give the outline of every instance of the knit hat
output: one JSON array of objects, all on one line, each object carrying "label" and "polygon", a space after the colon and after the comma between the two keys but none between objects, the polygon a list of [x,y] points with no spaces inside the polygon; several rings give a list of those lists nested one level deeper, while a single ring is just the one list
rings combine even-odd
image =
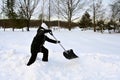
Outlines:
[{"label": "knit hat", "polygon": [[44,23],[42,23],[41,26],[42,27],[46,29],[48,29],[48,26]]}]

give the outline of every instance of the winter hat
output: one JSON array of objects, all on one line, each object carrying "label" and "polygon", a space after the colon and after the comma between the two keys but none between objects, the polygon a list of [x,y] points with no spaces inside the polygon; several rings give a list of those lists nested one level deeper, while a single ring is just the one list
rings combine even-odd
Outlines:
[{"label": "winter hat", "polygon": [[41,26],[42,27],[46,29],[48,29],[48,26],[44,23],[42,23]]}]

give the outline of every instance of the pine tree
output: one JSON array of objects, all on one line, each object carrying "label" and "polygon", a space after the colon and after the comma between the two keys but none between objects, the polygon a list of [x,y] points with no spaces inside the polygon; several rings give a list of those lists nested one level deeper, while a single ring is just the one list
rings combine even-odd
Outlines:
[{"label": "pine tree", "polygon": [[5,10],[4,10],[6,15],[8,18],[9,19],[14,19],[18,16],[17,15],[14,10],[15,4],[15,0],[7,0],[5,4]]},{"label": "pine tree", "polygon": [[12,24],[8,26],[11,26],[13,29],[14,32],[16,17],[17,19],[17,15],[14,9],[15,7],[15,0],[6,0],[5,3],[4,12],[6,17],[15,23],[10,23]]},{"label": "pine tree", "polygon": [[103,33],[104,27],[104,21],[103,20],[99,20],[97,23],[98,28],[97,26],[96,29],[101,31],[101,33]]},{"label": "pine tree", "polygon": [[86,30],[86,29],[92,25],[92,19],[91,21],[90,16],[88,12],[86,11],[82,17],[80,21],[80,26]]}]

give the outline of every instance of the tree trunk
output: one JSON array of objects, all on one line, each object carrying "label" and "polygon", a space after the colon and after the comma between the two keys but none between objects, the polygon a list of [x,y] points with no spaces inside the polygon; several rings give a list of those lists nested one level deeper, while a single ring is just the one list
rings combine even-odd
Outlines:
[{"label": "tree trunk", "polygon": [[95,18],[96,14],[95,11],[95,7],[94,0],[93,1],[93,22],[94,32],[96,32],[96,27]]},{"label": "tree trunk", "polygon": [[30,19],[26,20],[27,24],[26,22],[27,30],[28,31],[29,31],[30,23]]},{"label": "tree trunk", "polygon": [[68,21],[68,28],[70,32],[71,30],[71,17]]}]

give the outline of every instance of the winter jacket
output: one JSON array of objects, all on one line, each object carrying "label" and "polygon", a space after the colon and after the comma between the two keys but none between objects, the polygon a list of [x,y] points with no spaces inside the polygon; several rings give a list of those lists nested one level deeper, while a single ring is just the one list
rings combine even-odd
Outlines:
[{"label": "winter jacket", "polygon": [[37,30],[37,33],[32,42],[31,47],[31,53],[35,53],[39,52],[41,47],[44,45],[45,41],[47,41],[53,43],[57,43],[57,41],[55,40],[53,40],[49,38],[44,34],[47,33],[51,32],[51,30],[49,29],[45,29],[41,27]]}]

